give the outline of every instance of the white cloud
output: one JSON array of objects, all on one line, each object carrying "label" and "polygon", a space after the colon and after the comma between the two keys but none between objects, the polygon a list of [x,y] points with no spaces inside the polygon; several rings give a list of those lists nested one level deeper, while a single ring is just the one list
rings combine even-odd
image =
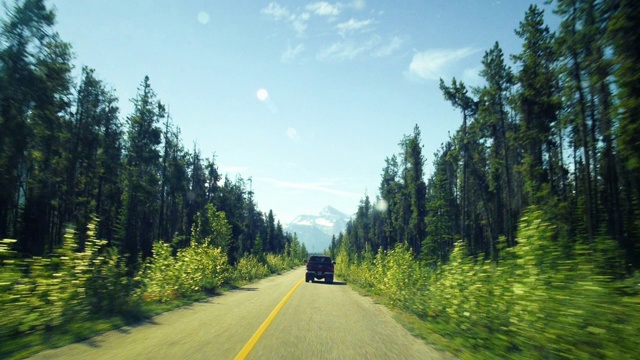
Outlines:
[{"label": "white cloud", "polygon": [[317,55],[317,60],[333,60],[338,61],[349,60],[353,59],[362,53],[370,49],[370,45],[366,44],[360,45],[350,41],[351,42],[337,42],[328,47],[321,51]]},{"label": "white cloud", "polygon": [[297,139],[298,137],[297,129],[289,127],[291,128],[287,128],[286,133],[287,137],[291,139]]},{"label": "white cloud", "polygon": [[291,47],[291,45],[288,45],[287,50],[284,51],[281,56],[281,61],[287,63],[285,62],[290,62],[293,60],[304,51],[304,44],[301,43],[294,47]]},{"label": "white cloud", "polygon": [[336,25],[336,29],[337,29],[339,34],[344,36],[345,34],[359,30],[363,30],[367,28],[373,21],[373,19],[361,20],[359,21],[352,18],[345,22]]},{"label": "white cloud", "polygon": [[306,10],[310,11],[319,16],[336,16],[340,14],[342,6],[340,3],[333,4],[323,1],[311,3],[306,6]]},{"label": "white cloud", "polygon": [[361,10],[365,8],[366,7],[366,3],[365,0],[355,0],[349,5],[354,8],[358,10]]},{"label": "white cloud", "polygon": [[458,49],[436,49],[423,51],[415,54],[409,67],[409,73],[420,78],[430,80],[436,80],[442,77],[446,76],[446,68],[450,66],[456,62],[477,52],[479,50],[468,47],[464,48]]},{"label": "white cloud", "polygon": [[288,18],[291,14],[289,10],[285,7],[281,6],[277,3],[276,2],[272,2],[260,11],[264,14],[272,16],[276,21],[280,20],[284,18]]},{"label": "white cloud", "polygon": [[345,191],[334,189],[330,187],[334,184],[331,182],[313,182],[309,183],[301,182],[291,182],[283,181],[271,178],[263,178],[262,180],[266,181],[273,184],[278,187],[292,189],[296,190],[311,191],[327,193],[341,197],[356,198],[360,197],[360,194],[357,194]]},{"label": "white cloud", "polygon": [[272,2],[260,11],[262,13],[272,17],[276,21],[284,21],[290,24],[296,33],[300,36],[304,35],[307,26],[306,22],[310,19],[310,15],[307,11],[299,14],[292,13],[289,9],[285,7],[280,5],[276,2]]},{"label": "white cloud", "polygon": [[310,14],[306,12],[298,15],[292,15],[289,19],[290,22],[293,28],[299,36],[302,36],[307,27],[306,21],[310,18]]},{"label": "white cloud", "polygon": [[397,36],[393,36],[388,43],[379,47],[372,52],[373,57],[384,57],[389,56],[401,47],[403,40]]},{"label": "white cloud", "polygon": [[399,49],[402,44],[402,39],[395,36],[390,39],[385,43],[379,35],[372,35],[368,40],[364,41],[349,40],[336,42],[320,51],[316,56],[317,60],[324,61],[339,61],[352,60],[360,56],[366,55],[376,57],[385,57],[390,55]]}]

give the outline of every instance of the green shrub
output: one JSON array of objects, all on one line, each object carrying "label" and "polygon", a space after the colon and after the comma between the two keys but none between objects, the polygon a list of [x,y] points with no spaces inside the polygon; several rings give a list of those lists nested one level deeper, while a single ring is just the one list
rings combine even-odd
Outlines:
[{"label": "green shrub", "polygon": [[133,278],[128,275],[127,262],[126,257],[120,256],[117,249],[113,248],[109,248],[94,261],[92,275],[87,284],[87,292],[90,305],[94,313],[109,315],[117,315],[139,311],[142,304],[139,288],[141,284],[139,276]]},{"label": "green shrub", "polygon": [[575,358],[579,359],[600,358],[618,359],[631,357],[640,347],[640,284],[638,272],[628,279],[624,280],[622,258],[615,242],[600,237],[590,244],[579,242],[571,246],[557,239],[558,232],[537,209],[531,208],[524,214],[519,225],[517,246],[505,250],[504,239],[500,240],[501,255],[498,263],[469,257],[463,243],[456,242],[448,263],[434,271],[427,264],[415,260],[406,245],[399,245],[385,252],[381,251],[373,258],[365,253],[359,258],[349,255],[344,247],[338,251],[336,270],[341,277],[370,291],[384,296],[390,305],[409,311],[425,321],[426,326],[448,339],[459,348],[463,348],[469,357],[522,358]]},{"label": "green shrub", "polygon": [[266,277],[271,274],[268,266],[252,255],[248,255],[241,258],[237,264],[233,272],[232,276],[233,280],[240,282],[251,281],[262,278]]},{"label": "green shrub", "polygon": [[141,276],[143,284],[143,297],[145,301],[153,301],[166,302],[181,297],[188,298],[202,294],[204,290],[214,290],[220,286],[228,280],[229,268],[227,262],[226,255],[222,253],[221,249],[199,244],[194,244],[187,248],[179,250],[176,256],[172,256],[172,248],[166,243],[156,242],[153,247],[153,256],[146,262]]},{"label": "green shrub", "polygon": [[90,224],[83,252],[75,251],[77,240],[75,232],[69,230],[64,234],[63,246],[57,249],[51,257],[20,258],[11,248],[16,240],[4,239],[0,244],[0,288],[2,292],[0,303],[0,337],[11,337],[23,334],[42,332],[87,316],[90,311],[87,288],[93,273],[94,264],[99,261],[99,252],[105,242],[95,239],[95,220]]},{"label": "green shrub", "polygon": [[278,273],[289,269],[293,267],[291,263],[290,258],[288,258],[283,255],[278,255],[269,253],[265,255],[265,260],[270,273]]}]

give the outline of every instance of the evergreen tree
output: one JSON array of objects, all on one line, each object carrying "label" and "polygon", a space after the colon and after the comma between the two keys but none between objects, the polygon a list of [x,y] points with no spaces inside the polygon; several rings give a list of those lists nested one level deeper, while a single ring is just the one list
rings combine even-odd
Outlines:
[{"label": "evergreen tree", "polygon": [[190,159],[188,163],[189,182],[188,185],[186,208],[186,220],[187,228],[191,228],[194,220],[197,213],[203,210],[206,204],[207,182],[203,162],[198,149],[195,144],[193,151],[190,155]]},{"label": "evergreen tree", "polygon": [[61,196],[64,192],[64,145],[65,129],[68,121],[65,115],[68,111],[71,88],[71,50],[70,45],[61,41],[55,32],[47,38],[43,45],[40,56],[35,59],[34,85],[32,96],[32,106],[27,117],[28,127],[28,142],[25,169],[25,185],[22,235],[20,239],[26,251],[35,254],[43,254],[47,248],[52,251],[54,246],[61,243],[64,222]]},{"label": "evergreen tree", "polygon": [[423,170],[424,166],[424,159],[422,155],[422,147],[419,127],[416,125],[411,136],[406,136],[401,143],[403,151],[405,167],[403,176],[408,197],[410,211],[409,224],[408,244],[412,249],[415,255],[420,254],[421,243],[425,238],[425,231],[426,225],[425,221],[426,215],[426,187]]},{"label": "evergreen tree", "polygon": [[510,69],[504,62],[503,53],[497,41],[492,48],[486,52],[482,60],[483,68],[479,73],[486,80],[486,85],[479,90],[479,103],[478,120],[480,129],[488,131],[482,136],[489,138],[491,142],[490,169],[490,181],[492,214],[490,222],[493,226],[489,228],[490,232],[487,236],[488,249],[484,249],[492,258],[496,258],[498,236],[506,235],[509,244],[514,244],[515,222],[513,218],[513,209],[511,205],[512,197],[512,168],[510,158],[509,136],[507,133],[510,129],[507,118],[507,102],[510,90],[513,84],[513,75]]},{"label": "evergreen tree", "polygon": [[81,80],[76,99],[76,108],[69,131],[69,140],[65,152],[67,159],[65,209],[64,219],[71,220],[76,226],[81,247],[85,239],[86,229],[94,214],[101,215],[101,232],[107,240],[113,240],[113,235],[104,228],[115,227],[114,219],[119,209],[119,201],[116,200],[120,192],[118,175],[121,161],[121,133],[115,97],[104,86],[96,77],[93,69],[83,67]]},{"label": "evergreen tree", "polygon": [[275,230],[276,232],[275,224],[275,220],[274,215],[272,210],[270,209],[267,216],[266,221],[266,246],[265,250],[268,252],[272,252],[275,253],[277,248]]},{"label": "evergreen tree", "polygon": [[98,238],[107,240],[112,245],[117,237],[117,229],[119,225],[120,213],[122,209],[122,199],[123,187],[122,183],[123,163],[123,139],[124,135],[119,115],[118,98],[109,90],[104,96],[99,114],[98,147],[96,158],[98,174],[95,205],[95,212],[99,219]]},{"label": "evergreen tree", "polygon": [[[640,252],[638,244],[640,237],[640,225],[637,220],[640,216],[640,52],[636,45],[640,36],[637,30],[640,25],[640,3],[632,0],[611,1],[607,9],[610,20],[606,28],[606,41],[614,49],[611,62],[614,73],[615,84],[619,91],[615,100],[614,112],[617,116],[618,126],[605,124],[605,153],[607,174],[605,180],[608,194],[606,202],[608,212],[612,214],[609,218],[608,225],[626,251],[628,260],[640,267]],[[610,158],[616,148],[619,152],[619,165]],[[608,146],[611,137],[617,138],[617,146]],[[622,170],[619,179],[615,178],[614,168]],[[619,198],[613,195],[617,189],[621,189]]]},{"label": "evergreen tree", "polygon": [[381,198],[387,203],[386,209],[383,209],[384,219],[384,238],[380,241],[383,249],[387,249],[396,243],[402,241],[403,237],[402,232],[404,229],[398,220],[397,212],[399,208],[398,202],[401,189],[401,185],[398,178],[399,174],[399,165],[395,154],[390,158],[386,158],[379,189]]},{"label": "evergreen tree", "polygon": [[[445,100],[449,101],[454,107],[461,110],[463,117],[463,121],[460,133],[460,150],[462,154],[462,167],[462,178],[461,189],[459,192],[461,199],[461,207],[460,232],[462,241],[470,241],[467,237],[468,228],[467,225],[467,218],[468,208],[467,204],[468,194],[468,178],[469,154],[467,134],[468,123],[473,116],[475,116],[478,110],[478,103],[468,95],[468,91],[465,85],[462,81],[458,82],[454,77],[450,86],[445,85],[444,81],[440,79],[439,89],[443,92]],[[472,245],[469,249],[475,249]]]},{"label": "evergreen tree", "polygon": [[[517,107],[521,120],[519,139],[525,145],[524,164],[523,164],[529,204],[537,204],[545,198],[542,192],[542,185],[547,183],[552,195],[559,196],[564,182],[560,180],[562,160],[558,152],[560,146],[553,135],[552,130],[557,121],[557,114],[559,110],[557,73],[556,66],[557,59],[554,50],[554,36],[544,22],[544,11],[532,4],[528,10],[516,33],[524,41],[522,53],[511,57],[521,66],[517,78],[519,87],[516,97]],[[542,194],[543,199],[533,199],[533,195]]]},{"label": "evergreen tree", "polygon": [[[43,56],[42,51],[50,40],[51,29],[55,22],[54,12],[46,7],[43,0],[16,2],[11,8],[7,8],[8,13],[0,21],[0,129],[0,181],[0,238],[9,237],[14,238],[18,237],[20,220],[19,208],[24,202],[24,193],[21,189],[25,184],[26,156],[31,132],[28,118],[34,109],[37,73],[37,65]],[[24,244],[23,248],[29,248],[28,244]]]},{"label": "evergreen tree", "polygon": [[134,111],[127,119],[128,125],[124,175],[125,191],[123,195],[123,251],[130,256],[131,261],[135,261],[138,255],[145,257],[150,256],[153,242],[157,237],[157,215],[159,211],[158,193],[160,181],[159,176],[161,168],[159,147],[162,133],[158,124],[165,115],[165,107],[156,99],[156,95],[151,87],[148,76],[144,77],[137,96],[133,99]]},{"label": "evergreen tree", "polygon": [[427,184],[427,195],[426,206],[427,214],[426,221],[427,227],[426,231],[427,235],[422,247],[422,258],[432,265],[446,263],[455,241],[455,235],[459,233],[457,223],[459,209],[456,196],[457,188],[457,166],[458,162],[457,155],[454,151],[452,141],[447,141],[440,151],[434,154],[434,171]]},{"label": "evergreen tree", "polygon": [[61,196],[64,192],[64,138],[67,121],[65,115],[69,109],[71,57],[70,45],[62,41],[53,29],[56,14],[40,0],[16,1],[8,10],[7,17],[0,19],[0,126],[0,166],[2,170],[0,176],[0,237],[18,237],[21,250],[34,254],[42,254],[61,241],[63,217]]}]

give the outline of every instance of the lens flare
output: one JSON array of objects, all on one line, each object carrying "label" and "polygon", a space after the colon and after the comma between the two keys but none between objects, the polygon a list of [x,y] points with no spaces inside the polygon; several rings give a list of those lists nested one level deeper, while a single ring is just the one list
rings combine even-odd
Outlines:
[{"label": "lens flare", "polygon": [[206,12],[202,11],[198,13],[198,21],[203,25],[207,24],[209,22],[210,18],[208,14]]},{"label": "lens flare", "polygon": [[268,99],[269,95],[266,89],[262,88],[258,90],[256,95],[259,100],[264,102],[265,101]]},{"label": "lens flare", "polygon": [[384,212],[387,211],[388,207],[388,203],[387,201],[383,199],[379,199],[374,206],[376,210],[380,212]]}]

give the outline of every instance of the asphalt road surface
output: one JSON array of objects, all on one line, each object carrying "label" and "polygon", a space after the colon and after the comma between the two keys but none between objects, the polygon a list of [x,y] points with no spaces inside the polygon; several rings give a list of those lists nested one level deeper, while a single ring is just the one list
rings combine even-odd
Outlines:
[{"label": "asphalt road surface", "polygon": [[435,350],[413,336],[393,320],[389,310],[358,294],[337,279],[332,285],[321,282],[303,283],[305,269],[301,267],[204,301],[163,314],[137,326],[111,331],[83,342],[39,353],[32,359],[233,359],[245,355],[249,359],[453,359],[450,355]]}]

